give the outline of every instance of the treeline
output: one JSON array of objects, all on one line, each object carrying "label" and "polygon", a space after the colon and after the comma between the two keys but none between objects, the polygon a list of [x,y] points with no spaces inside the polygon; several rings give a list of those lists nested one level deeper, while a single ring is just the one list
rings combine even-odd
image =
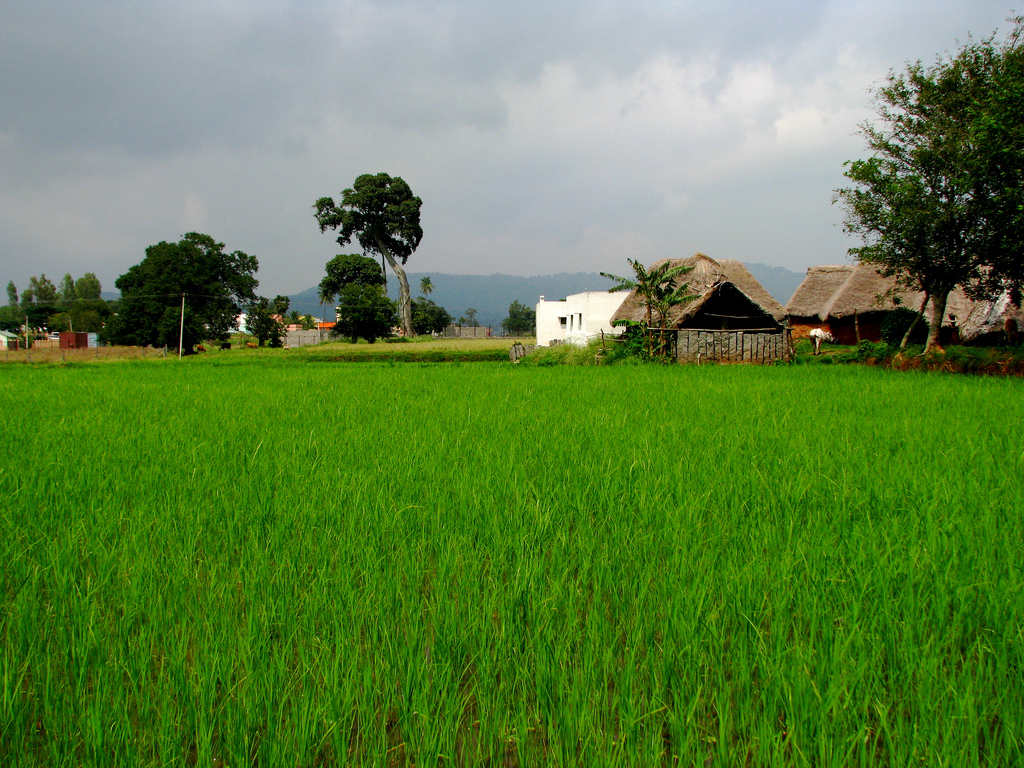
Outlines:
[{"label": "treeline", "polygon": [[21,332],[27,327],[30,332],[38,333],[44,330],[52,332],[74,331],[83,332],[99,332],[116,310],[116,302],[108,302],[101,298],[102,285],[96,275],[90,272],[75,280],[71,274],[65,274],[58,287],[44,274],[30,278],[30,284],[20,292],[12,280],[7,285],[7,305],[0,308],[0,329],[12,332]]},{"label": "treeline", "polygon": [[[318,297],[323,304],[335,306],[335,323],[331,335],[346,337],[353,343],[362,338],[373,344],[378,338],[386,338],[402,323],[399,304],[388,297],[384,289],[385,277],[382,269],[374,258],[356,254],[339,254],[324,265],[326,274],[318,287]],[[441,332],[453,319],[444,308],[425,297],[433,291],[433,285],[429,277],[420,281],[421,296],[411,300],[410,328],[413,335],[421,335]]]}]

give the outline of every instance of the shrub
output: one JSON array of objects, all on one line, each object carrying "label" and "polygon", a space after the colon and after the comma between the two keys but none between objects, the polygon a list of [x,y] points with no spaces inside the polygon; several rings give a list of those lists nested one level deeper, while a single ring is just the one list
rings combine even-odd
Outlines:
[{"label": "shrub", "polygon": [[875,343],[866,340],[860,342],[855,349],[850,354],[853,360],[861,362],[872,360],[877,361],[884,360],[892,356],[894,350],[890,349],[889,345],[883,341]]},{"label": "shrub", "polygon": [[570,344],[563,344],[547,347],[540,347],[520,360],[522,364],[541,366],[568,365],[593,365],[597,363],[597,355],[601,350],[601,341],[592,342],[584,347],[580,347]]},{"label": "shrub", "polygon": [[[917,317],[918,313],[906,307],[897,307],[885,315],[881,325],[881,334],[884,341],[891,345],[898,346],[901,342],[907,330]],[[926,341],[928,329],[928,323],[922,319],[918,324],[911,337],[910,343],[922,344]]]}]

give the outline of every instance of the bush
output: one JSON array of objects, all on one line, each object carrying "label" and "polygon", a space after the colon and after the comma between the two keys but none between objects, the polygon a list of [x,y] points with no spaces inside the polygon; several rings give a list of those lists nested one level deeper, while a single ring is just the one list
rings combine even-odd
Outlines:
[{"label": "bush", "polygon": [[882,361],[891,357],[895,351],[885,341],[876,343],[864,340],[860,342],[854,350],[849,355],[851,359],[858,362],[875,361]]},{"label": "bush", "polygon": [[563,344],[547,347],[539,347],[535,350],[521,359],[519,363],[534,366],[577,365],[591,365],[596,364],[596,355],[601,349],[600,341],[581,348],[571,344]]},{"label": "bush", "polygon": [[[891,345],[898,346],[901,342],[907,330],[917,317],[918,313],[906,307],[898,307],[885,315],[881,325],[881,334],[884,341]],[[928,324],[923,318],[918,324],[913,333],[909,343],[922,344],[927,340]]]}]

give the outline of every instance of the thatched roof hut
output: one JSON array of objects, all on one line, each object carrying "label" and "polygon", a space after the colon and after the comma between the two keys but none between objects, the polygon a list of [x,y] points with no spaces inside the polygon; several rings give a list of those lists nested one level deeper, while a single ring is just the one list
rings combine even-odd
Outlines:
[{"label": "thatched roof hut", "polygon": [[[1008,321],[1012,321],[1015,328],[1024,327],[1024,306],[1016,307],[1011,303],[1009,293],[1005,292],[994,302],[971,302],[965,298],[966,309],[960,309],[960,314],[956,316],[959,325],[960,335],[963,340],[976,342],[984,340],[1001,342],[1006,341],[1003,337]],[[951,312],[947,306],[947,318]]]},{"label": "thatched roof hut", "polygon": [[[692,271],[680,277],[677,282],[688,283],[693,299],[670,310],[664,326],[670,328],[702,328],[720,330],[779,329],[783,327],[786,312],[784,307],[770,295],[742,263],[734,260],[714,260],[701,252],[689,259],[658,260],[649,268],[654,269],[667,261],[673,266],[679,265],[692,266]],[[647,309],[643,299],[632,291],[612,317],[612,321],[623,320],[646,322]]]},{"label": "thatched roof hut", "polygon": [[[852,343],[861,339],[876,341],[881,340],[880,325],[883,315],[899,306],[918,311],[924,298],[923,292],[898,288],[895,277],[883,277],[874,266],[867,264],[812,266],[786,306],[786,313],[797,338],[805,336],[812,327],[828,328],[841,343]],[[947,328],[957,327],[961,340],[972,340],[983,334],[1001,331],[1007,317],[1020,317],[1021,312],[1011,305],[1007,296],[996,302],[974,302],[967,298],[962,289],[956,288],[948,297],[943,326]]]}]

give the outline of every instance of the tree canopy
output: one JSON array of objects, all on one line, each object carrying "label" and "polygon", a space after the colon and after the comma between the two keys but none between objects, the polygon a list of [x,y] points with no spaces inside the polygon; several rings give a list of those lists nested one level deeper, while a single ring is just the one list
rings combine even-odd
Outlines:
[{"label": "tree canopy", "polygon": [[87,272],[75,282],[75,292],[78,299],[91,300],[97,300],[101,299],[102,286],[99,280],[95,274],[91,272]]},{"label": "tree canopy", "polygon": [[271,306],[274,314],[279,315],[283,320],[286,316],[290,303],[290,299],[288,296],[277,294],[271,302]]},{"label": "tree canopy", "polygon": [[70,273],[66,273],[61,282],[59,290],[60,300],[64,303],[69,303],[77,299],[77,293],[74,280]]},{"label": "tree canopy", "polygon": [[55,305],[57,302],[57,289],[53,282],[47,278],[44,273],[39,276],[30,278],[30,283],[32,296],[35,303],[43,305]]},{"label": "tree canopy", "polygon": [[373,258],[356,254],[341,254],[328,261],[325,267],[326,274],[319,284],[319,288],[321,296],[331,296],[331,302],[346,284],[354,283],[365,286],[377,285],[383,286],[385,281],[380,265]]},{"label": "tree canopy", "polygon": [[429,299],[421,297],[413,301],[413,330],[416,335],[423,335],[433,333],[441,333],[447,325],[453,322],[453,318],[445,309]]},{"label": "tree canopy", "polygon": [[331,228],[339,232],[337,243],[347,246],[355,237],[365,253],[378,254],[384,258],[399,279],[399,310],[405,332],[412,335],[411,294],[408,279],[403,266],[421,242],[423,233],[420,224],[421,199],[413,195],[409,185],[399,177],[392,177],[385,173],[360,175],[351,188],[343,190],[341,200],[337,205],[332,197],[322,197],[314,203],[315,215],[322,233]]},{"label": "tree canopy", "polygon": [[398,321],[396,304],[384,292],[384,276],[380,265],[371,257],[354,254],[343,254],[335,257],[325,265],[326,275],[320,283],[319,292],[322,297],[338,297],[334,334],[349,337],[353,344],[361,337],[372,343],[378,338],[389,336]]},{"label": "tree canopy", "polygon": [[895,277],[901,287],[923,291],[931,301],[932,312],[926,350],[937,343],[949,293],[959,284],[974,298],[994,299],[1007,289],[1018,303],[1024,279],[1021,226],[1024,208],[1024,135],[1019,117],[1024,104],[1024,52],[1019,44],[1020,19],[1013,32],[1002,44],[991,38],[969,43],[928,67],[919,62],[907,64],[904,72],[893,71],[874,94],[879,118],[860,127],[872,157],[847,163],[845,175],[855,186],[837,190],[835,198],[846,208],[844,231],[860,237],[864,244],[849,250],[859,261],[876,265],[883,275]]},{"label": "tree canopy", "polygon": [[355,344],[360,337],[365,339],[372,344],[379,338],[390,336],[393,328],[398,321],[396,304],[386,294],[381,285],[364,285],[353,282],[342,286],[338,293],[337,321],[333,331],[336,335],[346,336]]},{"label": "tree canopy", "polygon": [[143,260],[117,279],[116,284],[122,295],[119,312],[108,324],[107,338],[118,344],[178,346],[183,296],[185,300],[183,350],[187,351],[202,340],[223,340],[237,328],[237,318],[243,307],[255,300],[257,259],[240,251],[225,253],[223,244],[204,234],[188,233],[177,243],[162,242],[148,247]]},{"label": "tree canopy", "polygon": [[514,300],[509,306],[508,315],[502,322],[502,326],[508,334],[517,336],[530,334],[534,332],[536,325],[536,313],[534,309],[520,303],[518,300]]},{"label": "tree canopy", "polygon": [[271,347],[280,347],[282,343],[283,328],[281,324],[274,316],[278,312],[275,303],[263,296],[258,296],[246,306],[246,330],[256,338],[258,345],[262,347],[269,342]]}]

